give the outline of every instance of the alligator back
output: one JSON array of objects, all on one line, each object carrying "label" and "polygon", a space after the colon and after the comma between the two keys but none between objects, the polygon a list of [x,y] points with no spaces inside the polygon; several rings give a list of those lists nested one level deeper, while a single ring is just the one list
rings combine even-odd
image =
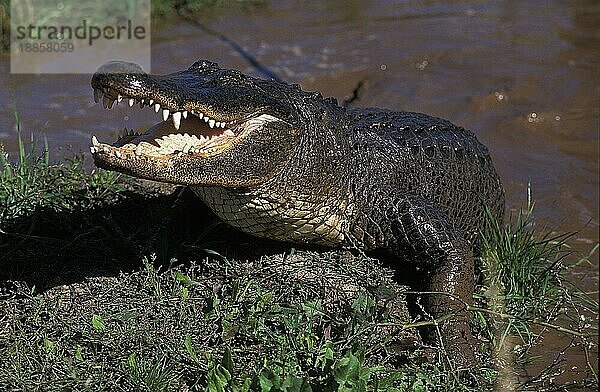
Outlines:
[{"label": "alligator back", "polygon": [[[358,182],[355,186],[359,197],[364,196],[362,205],[358,210],[371,215],[371,205],[377,205],[369,198],[386,197],[385,192],[421,198],[432,202],[449,216],[471,243],[482,229],[486,219],[486,207],[498,219],[502,219],[504,208],[504,193],[487,148],[479,142],[471,131],[458,127],[446,120],[417,113],[392,111],[377,109],[357,109],[349,112],[351,137],[354,141],[357,162],[354,167],[367,167],[365,173],[357,177]],[[374,184],[379,189],[374,191]]]}]

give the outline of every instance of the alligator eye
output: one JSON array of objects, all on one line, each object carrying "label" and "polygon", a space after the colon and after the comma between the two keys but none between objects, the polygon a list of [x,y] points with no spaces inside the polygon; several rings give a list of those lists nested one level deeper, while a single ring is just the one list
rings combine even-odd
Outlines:
[{"label": "alligator eye", "polygon": [[216,70],[220,69],[217,63],[212,62],[205,60],[199,60],[192,64],[189,68],[190,70],[195,69],[203,71]]}]

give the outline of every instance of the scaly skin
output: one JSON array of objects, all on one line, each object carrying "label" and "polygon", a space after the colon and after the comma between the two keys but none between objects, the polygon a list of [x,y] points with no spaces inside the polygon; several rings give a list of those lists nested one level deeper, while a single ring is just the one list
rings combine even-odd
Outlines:
[{"label": "scaly skin", "polygon": [[[166,121],[140,136],[127,136],[113,146],[93,142],[92,153],[98,166],[145,178],[188,185],[226,223],[252,235],[297,243],[310,243],[333,247],[351,247],[369,251],[383,251],[400,263],[399,267],[412,266],[421,272],[422,280],[416,289],[441,293],[424,295],[424,308],[435,319],[454,312],[457,317],[441,326],[444,343],[459,364],[468,364],[474,356],[465,306],[471,302],[473,291],[473,248],[486,220],[486,207],[498,219],[502,219],[504,204],[503,190],[486,147],[479,143],[473,133],[441,119],[422,114],[374,109],[344,110],[334,101],[283,83],[256,79],[202,60],[185,71],[163,76],[149,76],[129,63],[108,63],[93,76],[92,86],[113,100],[119,94],[136,99],[153,99],[172,112],[194,110],[219,121],[237,121],[230,127],[237,137],[215,153],[187,151],[186,142],[174,142],[164,148],[148,147],[142,152],[133,153],[139,144],[172,133],[206,134],[207,130],[184,122],[178,131]],[[238,125],[252,118],[258,126]]]}]

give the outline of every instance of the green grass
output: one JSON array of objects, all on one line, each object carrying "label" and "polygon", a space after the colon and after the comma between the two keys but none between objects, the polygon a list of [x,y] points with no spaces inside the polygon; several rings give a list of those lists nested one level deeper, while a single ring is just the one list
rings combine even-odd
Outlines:
[{"label": "green grass", "polygon": [[80,156],[51,164],[46,147],[41,151],[21,141],[17,157],[0,157],[0,390],[115,390],[304,391],[488,391],[506,382],[507,374],[522,374],[525,366],[536,360],[546,366],[540,374],[518,383],[521,390],[555,390],[561,387],[555,377],[567,365],[555,361],[547,365],[534,352],[550,332],[572,338],[571,347],[588,356],[587,387],[597,387],[597,302],[569,282],[569,271],[588,258],[575,258],[567,244],[570,237],[536,227],[531,208],[512,217],[506,225],[495,223],[485,237],[480,266],[482,278],[470,310],[482,347],[481,359],[471,369],[453,369],[451,357],[430,364],[414,345],[420,341],[404,300],[405,288],[391,280],[392,272],[373,259],[347,252],[291,249],[289,245],[259,241],[227,229],[185,189],[134,181],[104,171],[86,172]]},{"label": "green grass", "polygon": [[39,140],[35,140],[32,135],[30,142],[26,144],[23,139],[18,115],[15,109],[15,118],[17,125],[18,153],[13,163],[0,144],[0,222],[6,222],[28,214],[39,208],[53,209],[58,212],[63,211],[89,208],[96,204],[99,199],[105,198],[107,193],[119,191],[121,187],[117,182],[118,174],[109,172],[94,172],[88,175],[83,169],[83,157],[74,155],[70,157],[62,164],[54,165],[50,163],[47,143],[44,138],[43,149],[39,151]]},{"label": "green grass", "polygon": [[[173,269],[159,274],[149,263],[144,271],[71,287],[75,291],[54,289],[41,296],[27,296],[25,287],[21,292],[29,305],[24,309],[13,302],[3,313],[19,321],[10,326],[11,343],[1,353],[6,362],[0,368],[0,380],[6,380],[4,385],[27,390],[54,385],[79,389],[91,380],[94,390],[126,390],[142,385],[147,390],[181,390],[184,385],[195,391],[207,387],[231,389],[270,384],[282,390],[295,390],[292,385],[310,385],[317,390],[372,383],[377,375],[382,386],[393,368],[388,357],[374,353],[365,356],[366,349],[378,350],[377,339],[373,337],[375,316],[369,315],[360,322],[347,322],[352,309],[352,294],[347,305],[325,310],[330,304],[320,304],[302,299],[303,292],[292,293],[283,283],[268,289],[261,281],[266,273],[285,261],[305,265],[309,256],[302,254],[295,257],[273,257],[260,268],[250,263],[214,262]],[[279,274],[270,278],[284,281],[288,272],[280,268]],[[59,303],[68,303],[68,312],[55,309]],[[312,255],[314,268],[322,256]],[[357,297],[373,295],[361,289]],[[358,340],[364,344],[362,349],[352,347]],[[322,337],[325,329],[329,331],[330,339]],[[329,254],[329,261],[336,263],[335,255]],[[308,281],[294,287],[310,286]],[[374,358],[380,358],[377,365],[372,363]],[[341,273],[334,267],[330,272]]]},{"label": "green grass", "polygon": [[[587,256],[576,255],[568,241],[577,233],[559,233],[546,228],[538,228],[534,218],[534,205],[529,187],[527,208],[509,216],[508,222],[504,225],[490,218],[491,228],[483,237],[481,264],[483,280],[480,293],[475,296],[479,306],[472,309],[489,341],[499,362],[512,362],[517,366],[523,367],[539,359],[531,354],[549,332],[562,334],[571,338],[570,347],[579,346],[586,359],[587,370],[593,385],[597,385],[598,303],[597,292],[589,294],[572,282],[574,275],[570,273],[585,263],[590,270],[595,267],[588,261],[598,250],[598,244],[594,245]],[[537,384],[552,384],[552,380],[562,372],[556,368],[561,359],[549,364],[534,380],[533,387]]]}]

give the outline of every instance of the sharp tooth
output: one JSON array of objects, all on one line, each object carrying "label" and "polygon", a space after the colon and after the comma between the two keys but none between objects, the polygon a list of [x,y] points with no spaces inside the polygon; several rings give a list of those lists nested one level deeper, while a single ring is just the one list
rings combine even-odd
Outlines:
[{"label": "sharp tooth", "polygon": [[155,105],[154,103],[154,110],[157,114],[160,110],[160,104],[156,103]]},{"label": "sharp tooth", "polygon": [[200,111],[197,115],[201,120],[204,116],[205,115],[201,112]]},{"label": "sharp tooth", "polygon": [[188,115],[188,111],[183,111],[182,114],[184,119],[186,119]]},{"label": "sharp tooth", "polygon": [[221,124],[218,120],[215,124],[216,127],[219,128],[220,128]]},{"label": "sharp tooth", "polygon": [[108,109],[112,108],[114,101],[114,100],[105,95],[103,97],[103,103],[104,107]]},{"label": "sharp tooth", "polygon": [[148,105],[150,106],[154,104],[154,100],[152,99],[150,99]]},{"label": "sharp tooth", "polygon": [[163,121],[166,121],[168,119],[170,112],[168,109],[163,109],[162,114],[163,117]]},{"label": "sharp tooth", "polygon": [[128,103],[131,108],[134,105],[135,101],[135,99],[133,98],[129,98]]},{"label": "sharp tooth", "polygon": [[174,112],[172,115],[173,124],[178,131],[180,127],[182,113],[180,112]]},{"label": "sharp tooth", "polygon": [[94,100],[97,104],[102,96],[102,90],[100,89],[94,89],[93,94],[94,96]]},{"label": "sharp tooth", "polygon": [[208,121],[211,119],[208,117],[204,117],[204,121],[208,123]]},{"label": "sharp tooth", "polygon": [[117,101],[117,103],[120,103],[123,99],[122,95],[120,94],[118,94]]},{"label": "sharp tooth", "polygon": [[233,137],[235,137],[235,133],[229,129],[227,129],[223,134],[223,135]]},{"label": "sharp tooth", "polygon": [[99,145],[99,143],[95,135],[91,137],[93,138],[91,139],[93,146],[95,146]]},{"label": "sharp tooth", "polygon": [[215,120],[211,119],[209,121],[209,125],[212,129],[213,128],[215,124]]},{"label": "sharp tooth", "polygon": [[201,135],[199,139],[200,141],[200,143],[204,143],[205,142],[208,140],[205,136]]},{"label": "sharp tooth", "polygon": [[184,146],[182,151],[187,154],[189,151],[191,146],[187,145]]}]

